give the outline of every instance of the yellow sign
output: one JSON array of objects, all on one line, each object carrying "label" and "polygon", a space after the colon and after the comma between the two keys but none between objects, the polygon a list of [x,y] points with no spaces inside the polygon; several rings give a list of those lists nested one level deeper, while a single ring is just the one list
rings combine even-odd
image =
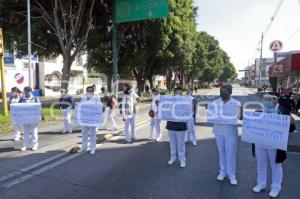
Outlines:
[{"label": "yellow sign", "polygon": [[3,39],[2,28],[0,28],[0,55],[3,55],[4,51],[3,43]]}]

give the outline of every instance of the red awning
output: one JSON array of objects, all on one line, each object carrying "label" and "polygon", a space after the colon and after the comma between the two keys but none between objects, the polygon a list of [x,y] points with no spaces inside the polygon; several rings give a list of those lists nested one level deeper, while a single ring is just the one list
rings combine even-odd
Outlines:
[{"label": "red awning", "polygon": [[295,53],[291,52],[289,55],[289,56],[274,64],[269,68],[269,76],[272,77],[278,77],[286,75],[291,72],[300,72],[300,54],[299,52]]}]

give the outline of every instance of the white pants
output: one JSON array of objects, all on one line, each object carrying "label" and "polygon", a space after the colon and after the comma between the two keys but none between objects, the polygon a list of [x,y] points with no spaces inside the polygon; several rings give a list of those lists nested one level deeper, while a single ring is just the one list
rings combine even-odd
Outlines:
[{"label": "white pants", "polygon": [[96,127],[91,127],[83,126],[81,127],[82,135],[82,149],[85,150],[87,149],[88,139],[89,136],[90,138],[90,147],[91,151],[95,151],[96,147]]},{"label": "white pants", "polygon": [[61,116],[63,117],[64,123],[64,132],[70,131],[69,132],[73,129],[71,129],[71,109],[69,108],[65,109],[61,109]]},{"label": "white pants", "polygon": [[236,164],[237,144],[237,136],[233,135],[225,135],[227,136],[221,135],[215,135],[219,156],[219,166],[220,168],[219,173],[226,176],[226,175],[230,178],[235,178],[236,176]]},{"label": "white pants", "polygon": [[194,118],[191,118],[187,123],[187,128],[188,128],[185,139],[186,142],[191,141],[194,143],[198,142],[197,141],[196,135],[195,132],[195,123]]},{"label": "white pants", "polygon": [[271,187],[280,190],[283,177],[283,172],[282,165],[277,163],[276,162],[276,156],[277,152],[276,149],[267,149],[255,146],[255,152],[257,163],[257,183],[263,186],[266,186],[267,182],[267,168],[268,162],[270,163],[272,174],[272,183]]},{"label": "white pants", "polygon": [[108,107],[107,111],[108,113],[108,117],[107,115],[108,118],[106,122],[108,122],[106,123],[107,125],[110,120],[111,121],[114,128],[118,128],[118,126],[115,120],[115,116],[114,111],[110,108]]},{"label": "white pants", "polygon": [[21,136],[21,130],[22,126],[18,124],[14,124],[13,126],[14,132],[14,140],[19,140]]},{"label": "white pants", "polygon": [[36,146],[37,148],[38,144],[38,131],[37,126],[39,125],[35,124],[25,124],[27,125],[23,125],[24,134],[24,138],[23,147],[32,147]]},{"label": "white pants", "polygon": [[154,116],[156,117],[151,118],[150,127],[150,133],[149,137],[152,139],[158,140],[161,139],[162,135],[160,123],[160,119],[159,121],[158,116]]},{"label": "white pants", "polygon": [[184,162],[186,161],[185,152],[185,137],[186,131],[173,131],[169,130],[168,133],[169,137],[170,149],[170,155],[171,155],[170,159],[173,161],[174,161],[178,158],[176,158],[176,154],[178,154],[178,157],[179,161]]},{"label": "white pants", "polygon": [[127,139],[128,141],[132,139],[135,139],[136,138],[135,129],[135,116],[131,116],[131,117],[126,119],[125,122],[125,126],[124,128],[126,141]]}]

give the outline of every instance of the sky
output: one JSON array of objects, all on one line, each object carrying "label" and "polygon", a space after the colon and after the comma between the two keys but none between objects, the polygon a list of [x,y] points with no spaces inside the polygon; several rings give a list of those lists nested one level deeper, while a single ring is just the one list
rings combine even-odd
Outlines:
[{"label": "sky", "polygon": [[[254,64],[254,59],[259,57],[260,53],[257,49],[259,41],[263,32],[266,30],[274,11],[280,0],[198,0],[194,0],[194,3],[198,8],[197,27],[198,31],[205,31],[214,36],[219,41],[221,48],[227,52],[236,68],[238,70],[244,69],[249,64]],[[283,42],[283,47],[282,52],[296,50],[300,50],[300,0],[284,0],[282,5],[271,27],[264,38],[263,47],[263,57],[272,57],[272,53],[269,49],[269,44],[274,40],[279,40]],[[244,73],[239,73],[240,78]]]}]

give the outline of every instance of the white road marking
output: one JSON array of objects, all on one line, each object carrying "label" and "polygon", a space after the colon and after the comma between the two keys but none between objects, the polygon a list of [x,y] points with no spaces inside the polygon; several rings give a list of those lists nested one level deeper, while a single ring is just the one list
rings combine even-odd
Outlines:
[{"label": "white road marking", "polygon": [[33,175],[29,174],[27,174],[9,183],[2,185],[6,188],[9,188],[25,181],[33,177]]}]

